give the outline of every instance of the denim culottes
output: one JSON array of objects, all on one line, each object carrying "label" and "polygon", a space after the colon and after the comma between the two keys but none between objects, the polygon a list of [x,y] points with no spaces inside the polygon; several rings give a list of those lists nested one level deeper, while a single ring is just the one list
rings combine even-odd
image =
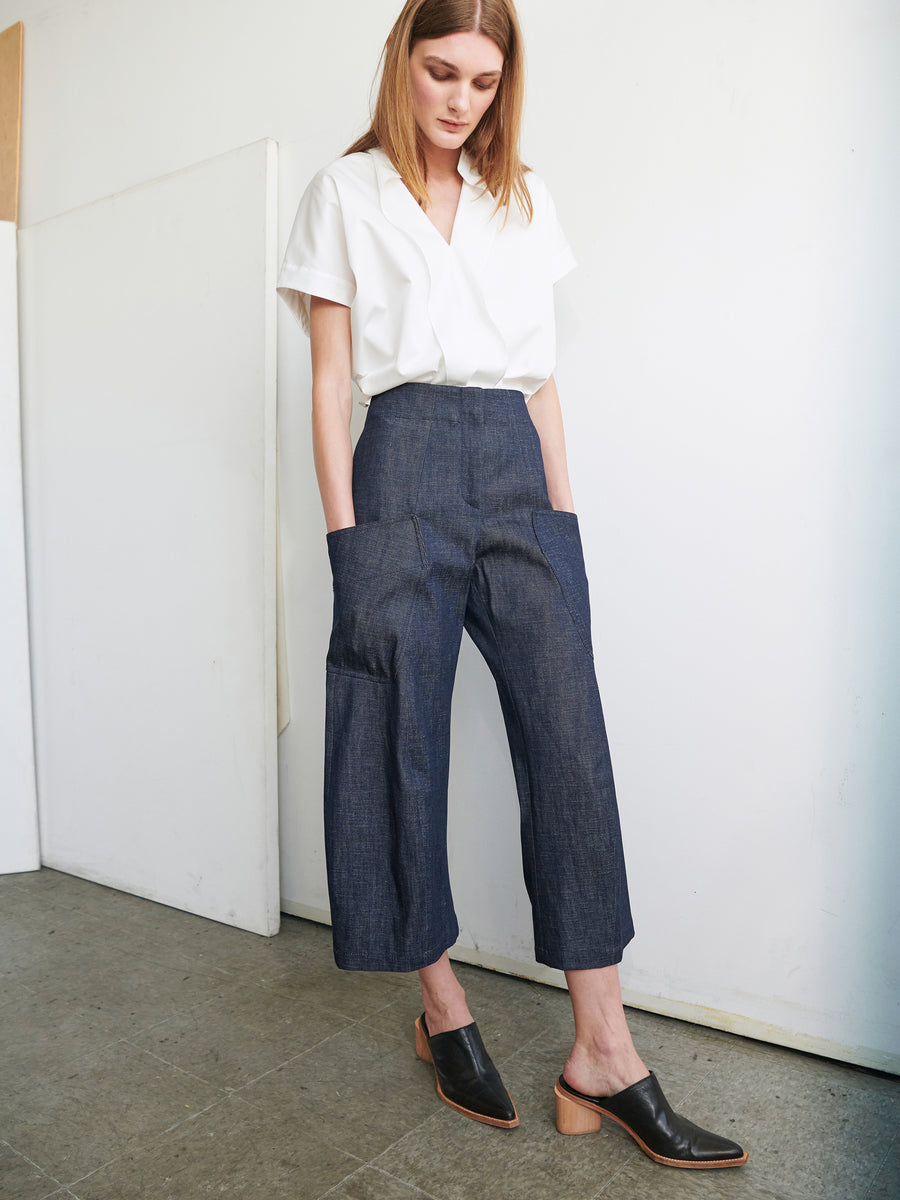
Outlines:
[{"label": "denim culottes", "polygon": [[588,592],[577,517],[549,505],[539,437],[521,392],[424,384],[404,384],[373,398],[353,456],[353,491],[356,525],[326,534],[334,587],[333,625],[326,664],[325,836],[335,960],[343,969],[411,971],[435,962],[459,935],[449,881],[446,841],[451,699],[463,627],[481,651],[497,683],[519,795],[524,876],[532,907],[536,960],[555,968],[582,969],[616,964],[633,933],[612,770],[593,660]]}]

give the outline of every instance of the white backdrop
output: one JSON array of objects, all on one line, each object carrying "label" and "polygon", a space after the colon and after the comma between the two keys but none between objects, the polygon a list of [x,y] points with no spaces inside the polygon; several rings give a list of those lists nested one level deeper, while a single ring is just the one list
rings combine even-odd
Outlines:
[{"label": "white backdrop", "polygon": [[[899,11],[889,0],[707,0],[520,2],[531,80],[525,154],[549,183],[581,266],[560,288],[560,382],[592,593],[595,647],[618,781],[638,933],[623,966],[629,997],[649,1007],[877,1066],[898,1068],[898,900],[892,861],[897,843],[898,606],[898,315],[900,166]],[[73,7],[42,0],[0,0],[0,25],[22,17],[28,28],[21,224],[27,225],[266,135],[280,142],[280,248],[303,186],[362,129],[371,77],[398,0],[272,1],[262,9],[244,0],[90,0]],[[321,914],[326,904],[321,842],[322,671],[331,591],[309,445],[307,348],[286,311],[280,314],[279,407],[282,519],[293,720],[280,741],[282,891],[285,908]],[[459,675],[454,720],[451,853],[464,936],[459,953],[531,974],[529,918],[520,877],[514,794],[497,704],[487,672],[466,646]]]}]

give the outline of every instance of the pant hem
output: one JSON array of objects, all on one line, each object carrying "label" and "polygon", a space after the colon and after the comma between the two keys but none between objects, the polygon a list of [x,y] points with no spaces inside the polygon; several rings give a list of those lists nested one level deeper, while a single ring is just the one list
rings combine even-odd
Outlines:
[{"label": "pant hem", "polygon": [[535,954],[536,961],[549,967],[563,971],[570,970],[582,970],[599,969],[620,964],[623,958],[625,946],[632,940],[633,935],[618,949],[603,953],[572,955],[554,953],[541,951],[536,949]]},{"label": "pant hem", "polygon": [[384,958],[373,961],[369,959],[363,960],[361,956],[353,955],[340,955],[335,951],[334,956],[336,964],[340,970],[400,973],[411,973],[431,965],[456,943],[458,932],[448,941],[442,941],[439,948],[432,952],[427,950],[423,956],[407,956],[400,959],[392,958]]}]

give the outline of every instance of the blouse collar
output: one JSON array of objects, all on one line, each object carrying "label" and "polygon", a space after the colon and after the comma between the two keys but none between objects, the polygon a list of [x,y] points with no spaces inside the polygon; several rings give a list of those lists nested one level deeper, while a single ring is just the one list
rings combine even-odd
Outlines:
[{"label": "blouse collar", "polygon": [[[385,151],[379,146],[369,151],[375,163],[378,180],[382,186],[390,180],[396,180],[402,184],[402,178]],[[463,149],[460,155],[458,170],[464,181],[473,186],[484,186],[479,174],[470,155]]]},{"label": "blouse collar", "polygon": [[[369,151],[374,164],[380,208],[388,221],[414,241],[428,261],[430,270],[435,274],[446,263],[448,244],[417,204],[384,150],[379,147]],[[490,248],[497,231],[497,223],[494,219],[494,200],[483,184],[468,155],[462,152],[458,168],[464,180],[464,191],[460,198],[450,246],[460,247],[464,243],[473,271],[487,271]]]},{"label": "blouse collar", "polygon": [[461,153],[458,168],[460,174],[466,182],[474,186],[483,185],[481,178],[477,170],[475,169],[473,161],[464,149]]}]

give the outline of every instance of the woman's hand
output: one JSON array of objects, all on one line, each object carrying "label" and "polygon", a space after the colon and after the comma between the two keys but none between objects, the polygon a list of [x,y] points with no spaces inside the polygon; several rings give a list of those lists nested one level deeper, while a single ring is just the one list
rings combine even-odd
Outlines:
[{"label": "woman's hand", "polygon": [[312,424],[314,463],[328,532],[355,524],[352,491],[352,445],[349,426],[352,409],[351,338],[350,307],[317,297],[310,297],[310,328],[312,363]]},{"label": "woman's hand", "polygon": [[554,378],[551,376],[547,381],[530,399],[527,406],[529,414],[539,434],[549,499],[554,509],[573,512],[575,508],[568,473],[563,424],[559,398]]}]

